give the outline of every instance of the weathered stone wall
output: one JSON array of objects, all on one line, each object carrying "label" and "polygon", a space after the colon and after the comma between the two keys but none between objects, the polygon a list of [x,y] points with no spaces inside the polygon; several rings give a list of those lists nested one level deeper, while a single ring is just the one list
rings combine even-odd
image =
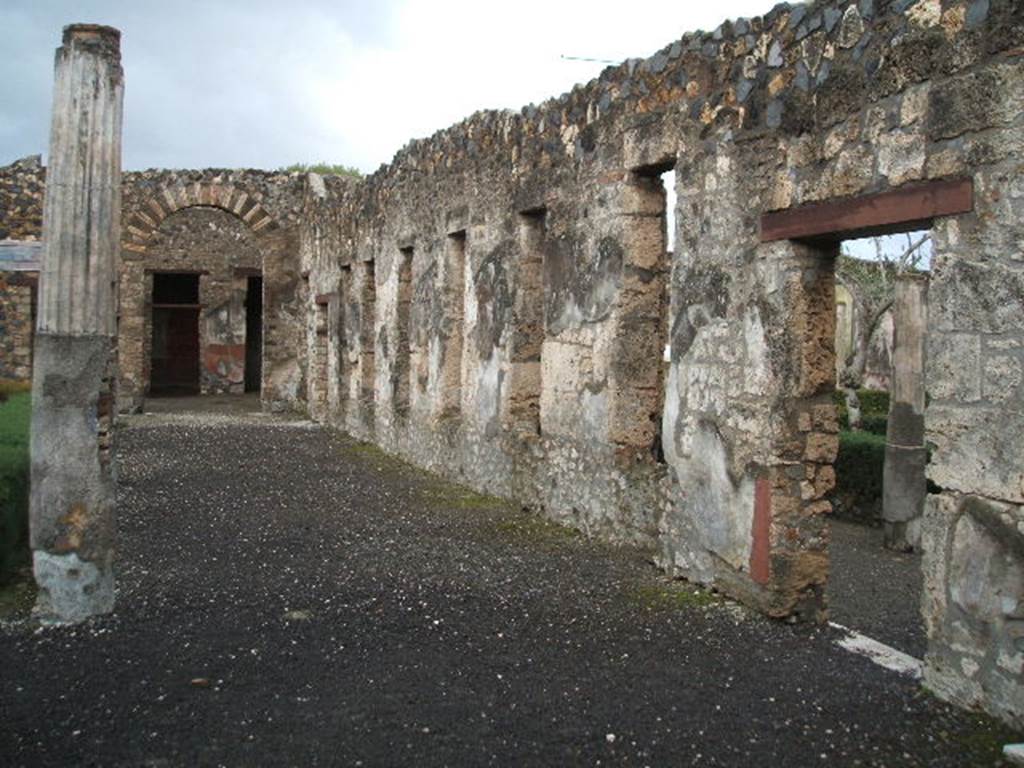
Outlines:
[{"label": "weathered stone wall", "polygon": [[6,166],[0,167],[0,240],[36,241],[42,238],[43,196],[45,184],[45,170],[41,163],[41,156],[37,155],[18,160]]},{"label": "weathered stone wall", "polygon": [[42,236],[43,198],[45,183],[45,168],[41,165],[41,156],[37,155],[18,160],[0,168],[0,379],[30,382],[32,373],[32,351],[34,339],[34,318],[33,311],[38,281],[38,254],[33,255],[32,269],[27,269],[25,263],[14,263],[7,252],[15,250],[28,250],[22,243],[34,244],[37,249]]},{"label": "weathered stone wall", "polygon": [[[236,391],[241,387],[244,341],[244,275],[261,270],[264,278],[263,398],[268,407],[278,409],[296,403],[305,381],[299,349],[306,321],[299,275],[295,230],[302,203],[303,177],[292,174],[245,170],[205,170],[183,171],[153,170],[123,174],[122,245],[119,272],[119,407],[129,411],[139,406],[148,389],[152,276],[154,271],[203,271],[201,303],[205,304],[201,321],[202,383],[204,392]],[[0,168],[0,238],[41,240],[45,171],[36,155]]]},{"label": "weathered stone wall", "polygon": [[[347,397],[348,382],[342,380],[342,371],[350,370],[351,365],[341,358],[347,353],[342,348],[344,314],[339,286],[341,282],[342,268],[337,255],[351,249],[351,243],[343,240],[346,230],[340,215],[348,206],[336,204],[341,197],[351,200],[358,182],[350,177],[311,175],[307,181],[301,220],[310,224],[304,229],[305,237],[300,239],[299,266],[303,279],[300,286],[302,306],[305,310],[302,326],[297,331],[297,338],[305,338],[305,343],[299,345],[299,360],[304,382],[303,398],[313,416],[319,420],[344,425],[337,418],[341,412],[341,404]],[[358,362],[358,352],[352,360]]]},{"label": "weathered stone wall", "polygon": [[304,381],[298,351],[305,320],[302,311],[295,228],[302,200],[302,177],[295,175],[247,170],[208,170],[194,171],[150,171],[125,174],[124,185],[122,261],[120,277],[119,406],[123,411],[137,407],[149,388],[152,276],[156,272],[200,272],[200,355],[201,389],[205,393],[242,391],[244,385],[245,305],[246,277],[262,273],[264,290],[263,378],[262,397],[267,408],[280,408],[297,400]]},{"label": "weathered stone wall", "polygon": [[0,168],[0,241],[7,241],[0,245],[0,379],[30,382],[32,374],[32,351],[34,340],[34,309],[38,282],[38,263],[29,271],[24,264],[8,263],[7,250],[22,249],[21,243],[38,243],[42,238],[43,197],[45,186],[45,169],[41,163],[41,156],[37,155],[18,160]]},{"label": "weathered stone wall", "polygon": [[[156,271],[198,274],[200,311],[198,321],[199,331],[200,390],[202,394],[219,393],[239,393],[244,391],[245,337],[245,303],[248,275],[261,273],[261,256],[255,236],[242,220],[227,212],[216,208],[199,206],[180,210],[168,216],[151,238],[144,259],[135,260],[134,254],[122,263],[122,306],[134,314],[143,314],[142,365],[144,379],[151,382],[152,313],[143,311],[153,293],[153,276]],[[134,339],[122,333],[123,366],[135,361],[130,353],[136,346]]]},{"label": "weathered stone wall", "polygon": [[34,295],[36,288],[36,274],[6,272],[0,271],[0,380],[30,381],[32,373],[33,313]]},{"label": "weathered stone wall", "polygon": [[[1024,338],[1021,218],[1024,176],[1017,158],[1022,142],[1024,11],[1018,3],[922,0],[894,3],[859,1],[787,7],[674,42],[647,60],[626,62],[570,93],[521,112],[483,112],[401,151],[392,163],[352,190],[311,182],[303,228],[308,308],[328,295],[327,352],[312,337],[322,334],[321,315],[307,312],[308,354],[332,360],[326,405],[317,400],[314,415],[478,488],[523,500],[585,530],[654,546],[665,568],[719,587],[774,615],[822,616],[828,565],[826,518],[836,447],[833,267],[841,232],[813,243],[761,242],[761,214],[813,203],[881,192],[925,180],[967,177],[974,183],[974,211],[936,219],[929,381],[928,436],[935,449],[929,476],[944,489],[930,500],[927,537],[928,682],[944,696],[986,706],[1019,724],[1024,715],[1021,579],[1022,550],[1021,343]],[[659,173],[675,167],[677,250],[667,262]],[[662,377],[661,350],[667,336],[672,351],[667,376]]]}]

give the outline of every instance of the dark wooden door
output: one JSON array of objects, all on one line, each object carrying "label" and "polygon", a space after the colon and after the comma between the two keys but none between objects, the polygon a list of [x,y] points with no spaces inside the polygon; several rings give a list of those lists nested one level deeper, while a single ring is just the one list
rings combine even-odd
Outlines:
[{"label": "dark wooden door", "polygon": [[262,278],[258,276],[252,276],[247,279],[246,310],[246,339],[245,362],[245,392],[260,392],[262,376],[262,333],[263,323],[262,300]]},{"label": "dark wooden door", "polygon": [[197,394],[199,390],[199,338],[198,329],[199,307],[153,306],[152,366],[150,391],[155,394]]}]

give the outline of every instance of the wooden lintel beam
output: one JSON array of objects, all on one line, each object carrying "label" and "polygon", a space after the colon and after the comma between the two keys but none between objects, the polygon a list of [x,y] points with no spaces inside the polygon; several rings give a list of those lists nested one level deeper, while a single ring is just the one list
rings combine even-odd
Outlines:
[{"label": "wooden lintel beam", "polygon": [[761,242],[784,240],[842,240],[865,236],[891,233],[929,227],[935,217],[965,213],[973,211],[973,181],[969,179],[955,179],[914,184],[885,192],[806,205],[786,210],[763,214],[761,220]]}]

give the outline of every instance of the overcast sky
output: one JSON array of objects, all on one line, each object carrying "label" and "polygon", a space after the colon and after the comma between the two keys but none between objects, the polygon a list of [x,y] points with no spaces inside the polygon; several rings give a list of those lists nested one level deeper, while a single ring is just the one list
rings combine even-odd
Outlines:
[{"label": "overcast sky", "polygon": [[647,56],[688,31],[713,28],[727,18],[763,14],[775,0],[719,0],[713,3],[688,0],[520,0],[502,3],[466,0],[272,0],[1,0],[0,17],[5,46],[0,73],[0,165],[30,154],[47,153],[53,58],[63,25],[76,22],[103,23],[121,28],[126,85],[123,159],[126,171],[152,167],[243,167],[274,168],[298,162],[328,161],[373,171],[412,138],[424,137],[482,108],[517,108],[559,94],[598,75],[604,64],[565,61],[563,55],[617,61]]}]

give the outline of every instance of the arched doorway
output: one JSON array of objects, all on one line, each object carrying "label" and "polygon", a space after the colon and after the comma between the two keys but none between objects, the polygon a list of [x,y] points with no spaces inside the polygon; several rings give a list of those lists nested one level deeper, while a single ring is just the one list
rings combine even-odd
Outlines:
[{"label": "arched doorway", "polygon": [[120,383],[119,410],[138,410],[146,396],[166,394],[226,394],[259,393],[263,390],[265,330],[264,261],[286,247],[277,224],[251,195],[226,185],[194,184],[165,188],[139,202],[128,199],[123,230],[120,299],[119,354]]}]

